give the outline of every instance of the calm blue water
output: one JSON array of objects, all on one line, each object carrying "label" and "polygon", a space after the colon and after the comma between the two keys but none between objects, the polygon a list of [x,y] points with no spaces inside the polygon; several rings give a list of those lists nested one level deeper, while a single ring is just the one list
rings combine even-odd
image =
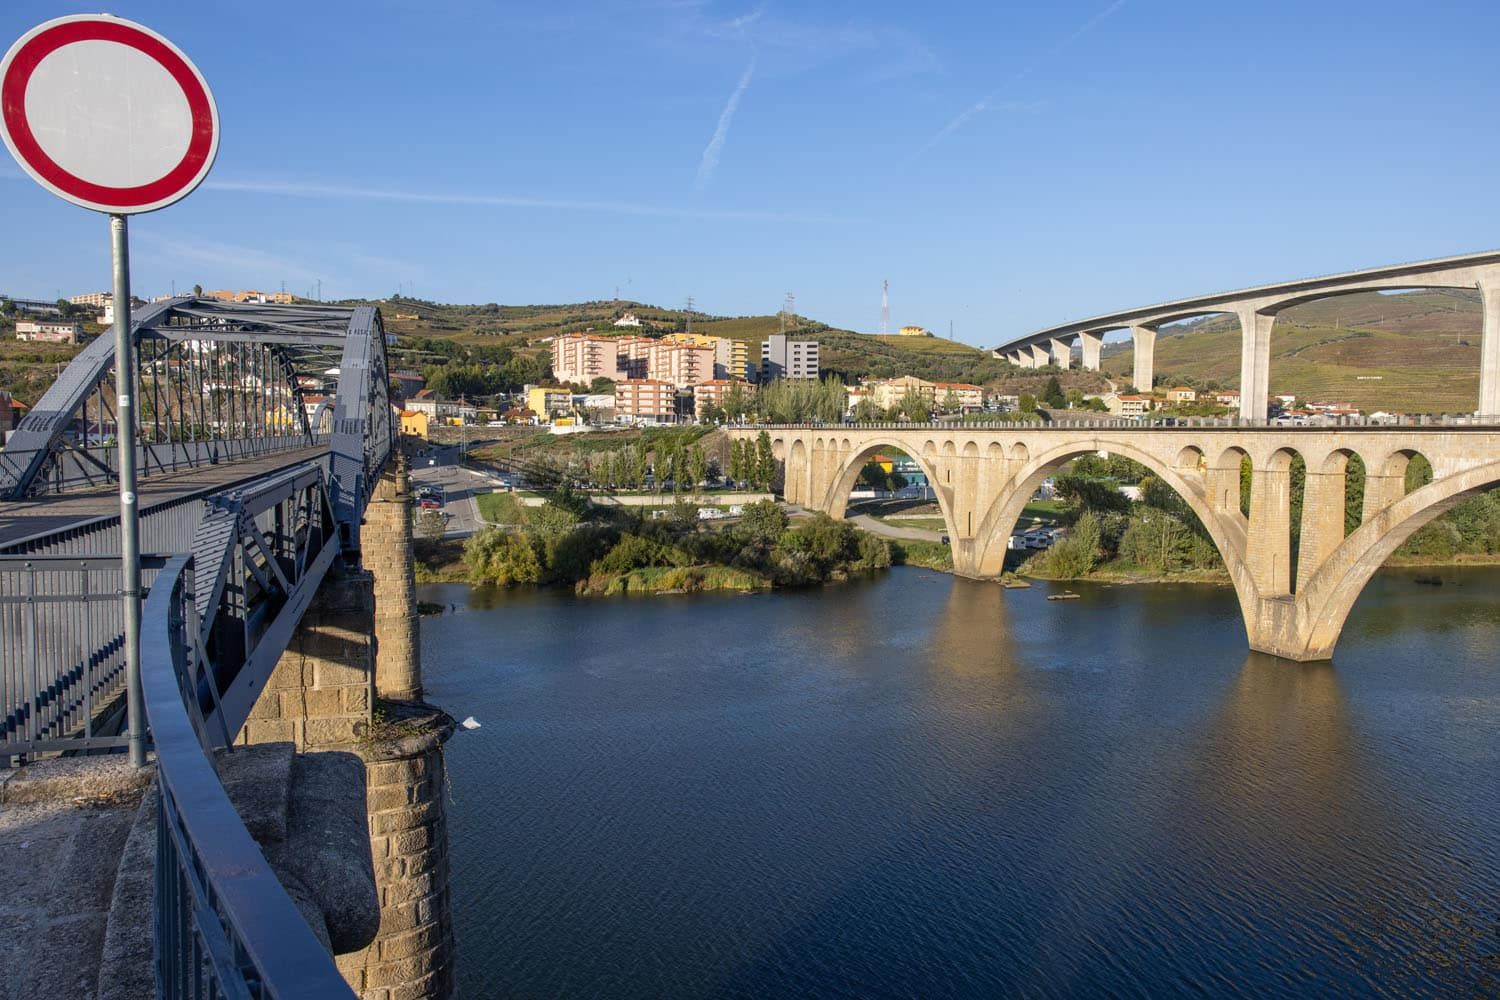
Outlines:
[{"label": "calm blue water", "polygon": [[1298,665],[1247,654],[1232,592],[1203,586],[1079,587],[1083,601],[1047,603],[1044,588],[1016,591],[903,568],[875,582],[772,595],[603,600],[427,586],[421,596],[457,610],[422,622],[429,698],[484,725],[450,742],[453,892],[462,994],[469,997],[1293,997],[1500,996],[1500,574],[1445,571],[1446,587],[1416,586],[1409,573],[1377,576],[1356,610],[1332,665]]}]

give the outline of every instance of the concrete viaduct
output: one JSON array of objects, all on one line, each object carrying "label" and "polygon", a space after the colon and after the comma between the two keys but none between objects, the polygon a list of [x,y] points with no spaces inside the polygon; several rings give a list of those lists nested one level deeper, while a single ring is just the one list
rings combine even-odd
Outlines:
[{"label": "concrete viaduct", "polygon": [[[1295,428],[1212,425],[1152,428],[1116,419],[1089,424],[992,426],[886,425],[744,427],[730,430],[732,436],[754,438],[765,428],[783,470],[785,500],[841,519],[860,471],[875,453],[898,450],[912,457],[933,485],[950,537],[956,574],[991,579],[1002,572],[1008,540],[1025,506],[1044,480],[1073,458],[1101,451],[1131,458],[1173,488],[1201,520],[1222,556],[1239,599],[1250,648],[1300,661],[1330,659],[1349,610],[1374,571],[1418,528],[1470,496],[1500,482],[1500,429],[1463,418],[1463,423],[1436,426]],[[1356,454],[1367,469],[1360,526],[1345,535],[1346,470]],[[1298,454],[1306,464],[1299,553],[1294,576],[1291,535],[1291,465]],[[1407,464],[1419,453],[1432,465],[1433,481],[1407,493]],[[1246,458],[1253,469],[1248,517],[1241,509],[1241,465]]]},{"label": "concrete viaduct", "polygon": [[1269,392],[1271,334],[1277,314],[1293,306],[1326,297],[1370,291],[1439,288],[1479,290],[1483,301],[1480,387],[1476,413],[1500,417],[1500,251],[1491,251],[1273,284],[1145,306],[1058,325],[1017,338],[994,349],[993,355],[1023,367],[1070,366],[1074,341],[1080,342],[1083,368],[1099,371],[1103,337],[1111,331],[1129,330],[1134,346],[1134,383],[1144,390],[1152,386],[1156,333],[1164,325],[1205,315],[1232,314],[1238,318],[1241,334],[1240,416],[1249,419],[1264,419]]}]

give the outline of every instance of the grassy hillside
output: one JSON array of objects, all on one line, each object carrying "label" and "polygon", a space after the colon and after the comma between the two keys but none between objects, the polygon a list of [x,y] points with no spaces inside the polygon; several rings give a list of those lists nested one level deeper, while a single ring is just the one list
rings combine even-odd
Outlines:
[{"label": "grassy hillside", "polygon": [[[610,335],[655,334],[686,331],[689,316],[683,311],[623,300],[535,306],[451,305],[401,298],[379,302],[388,331],[403,337],[429,337],[450,340],[465,347],[504,346],[520,354],[543,357],[549,349],[543,340],[565,333],[590,331]],[[790,336],[820,341],[822,369],[852,382],[865,377],[888,377],[911,374],[930,379],[996,385],[1015,374],[1009,365],[992,359],[986,351],[947,339],[870,335],[835,328],[805,317],[792,317],[784,329]],[[783,330],[782,316],[774,315],[730,317],[693,313],[692,331],[745,342],[751,360],[758,359],[761,340]],[[615,328],[612,322],[627,312],[642,320],[642,328]],[[398,364],[418,367],[437,358],[415,354],[398,357]],[[1020,377],[1027,386],[1038,378],[1030,375]]]},{"label": "grassy hillside", "polygon": [[[1464,291],[1427,291],[1398,295],[1367,293],[1331,298],[1294,307],[1279,315],[1272,334],[1271,393],[1290,393],[1306,399],[1347,402],[1367,411],[1383,409],[1411,412],[1472,412],[1477,398],[1481,309],[1478,294]],[[1211,317],[1162,329],[1157,339],[1155,365],[1158,385],[1181,381],[1238,386],[1240,333],[1234,317]],[[1103,368],[1130,380],[1133,361],[1128,343],[1106,350]]]}]

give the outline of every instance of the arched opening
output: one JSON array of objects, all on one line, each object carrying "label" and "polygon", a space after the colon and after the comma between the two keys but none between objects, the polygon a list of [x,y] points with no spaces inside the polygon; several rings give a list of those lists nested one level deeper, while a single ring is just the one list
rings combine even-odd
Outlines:
[{"label": "arched opening", "polygon": [[[1224,519],[1210,508],[1198,464],[1202,454],[1189,455],[1186,462],[1166,463],[1131,446],[1101,441],[1086,446],[1064,445],[1034,457],[1020,470],[1013,487],[1003,492],[979,524],[977,575],[992,577],[1004,571],[1014,531],[1028,502],[1044,481],[1053,476],[1069,507],[1064,531],[1048,548],[1048,565],[1040,567],[1052,575],[1087,573],[1105,564],[1114,572],[1155,575],[1184,569],[1205,570],[1226,568],[1243,600],[1242,571]],[[1126,459],[1142,472],[1139,482],[1122,490],[1119,481],[1099,479],[1090,484],[1072,482],[1065,469],[1078,459],[1092,456],[1095,448],[1106,448],[1111,456]]]},{"label": "arched opening", "polygon": [[[1385,509],[1380,519],[1366,522],[1347,537],[1298,597],[1308,627],[1307,658],[1329,657],[1356,599],[1376,572],[1395,552],[1426,529],[1441,527],[1433,522],[1456,507],[1483,497],[1485,503],[1494,504],[1493,493],[1500,482],[1500,462],[1494,462],[1418,486]],[[1388,472],[1393,467],[1387,463],[1381,467]]]},{"label": "arched opening", "polygon": [[1261,467],[1253,469],[1249,484],[1249,529],[1246,559],[1258,592],[1262,597],[1285,596],[1293,594],[1296,577],[1296,546],[1300,534],[1301,496],[1305,472],[1305,462],[1296,450],[1282,447],[1269,455]]},{"label": "arched opening", "polygon": [[1251,463],[1247,452],[1237,447],[1228,447],[1206,468],[1205,483],[1206,498],[1210,509],[1240,523],[1242,527],[1250,508]]},{"label": "arched opening", "polygon": [[[877,517],[874,510],[857,515],[862,518],[867,513],[875,523],[862,523],[863,527],[875,533],[898,538],[904,533],[908,540],[935,541],[945,535],[951,538],[955,533],[954,519],[942,491],[933,489],[905,497],[892,498],[897,502],[881,506],[882,510],[889,508],[890,514]],[[891,442],[874,442],[857,449],[852,445],[843,454],[844,461],[833,479],[820,507],[835,518],[843,519],[849,511],[851,496],[868,465],[878,457],[888,460],[890,468],[881,471],[899,475],[906,461],[912,463],[929,484],[935,481],[935,469],[928,456],[920,453],[913,455]],[[928,503],[936,503],[940,530],[931,514],[923,515]]]},{"label": "arched opening", "polygon": [[789,449],[783,479],[783,496],[787,503],[804,504],[809,502],[807,495],[808,452],[805,443],[800,438],[793,441]]}]

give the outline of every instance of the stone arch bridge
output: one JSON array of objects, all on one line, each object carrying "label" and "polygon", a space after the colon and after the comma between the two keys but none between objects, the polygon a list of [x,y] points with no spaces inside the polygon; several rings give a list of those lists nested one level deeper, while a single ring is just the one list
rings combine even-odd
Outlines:
[{"label": "stone arch bridge", "polygon": [[[1113,419],[1090,424],[985,426],[905,425],[783,426],[733,428],[730,435],[753,438],[766,429],[782,471],[785,500],[841,519],[861,468],[877,453],[898,450],[913,458],[933,486],[950,536],[955,572],[974,579],[999,576],[1012,530],[1042,481],[1071,459],[1102,451],[1136,460],[1173,488],[1202,521],[1224,560],[1240,603],[1250,648],[1299,661],[1329,659],[1352,605],[1376,569],[1417,529],[1470,496],[1500,482],[1500,427],[1462,418],[1454,423],[1407,426],[1251,427],[1209,422],[1191,426],[1151,427]],[[1346,473],[1354,455],[1367,469],[1360,525],[1345,535]],[[1305,462],[1300,544],[1294,578],[1291,533],[1291,466],[1296,455]],[[1432,466],[1432,481],[1407,493],[1406,466],[1419,454]],[[1240,476],[1245,458],[1252,467],[1249,515],[1242,514]]]}]

